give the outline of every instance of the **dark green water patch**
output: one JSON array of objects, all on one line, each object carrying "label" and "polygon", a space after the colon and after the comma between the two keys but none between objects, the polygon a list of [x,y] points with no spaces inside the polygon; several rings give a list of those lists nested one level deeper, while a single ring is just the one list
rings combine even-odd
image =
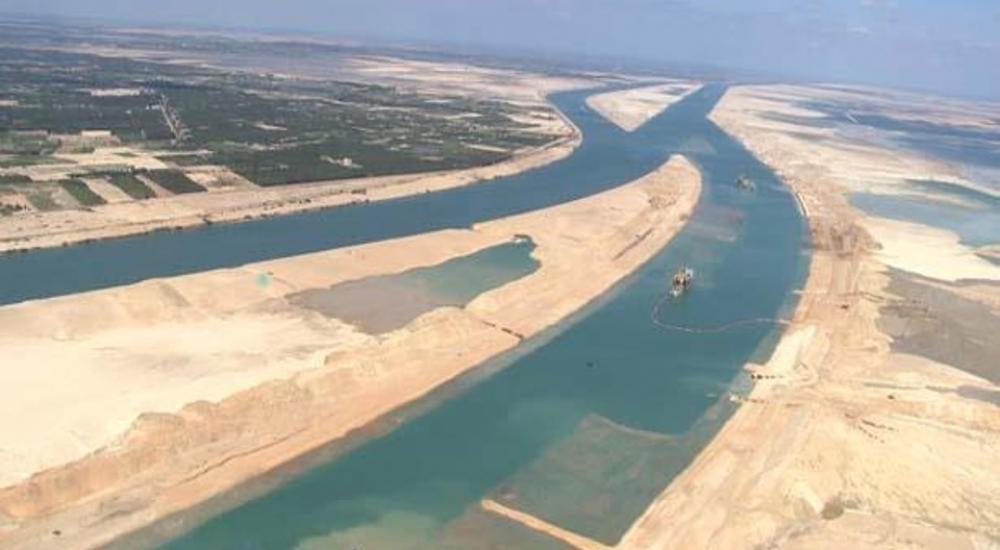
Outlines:
[{"label": "dark green water patch", "polygon": [[539,268],[541,264],[530,255],[537,245],[528,238],[520,238],[514,241],[491,247],[432,266],[413,269],[397,274],[370,277],[342,283],[326,289],[312,289],[292,294],[288,299],[292,304],[343,320],[371,333],[382,333],[401,328],[420,315],[435,309],[448,306],[463,307],[480,294],[531,274]]},{"label": "dark green water patch", "polygon": [[[705,429],[680,437],[628,428],[596,415],[584,417],[572,435],[549,448],[536,460],[499,485],[491,498],[509,507],[522,511],[565,529],[613,546],[669,482],[686,465],[692,449],[702,447]],[[719,415],[714,415],[705,420],[710,424]]]},{"label": "dark green water patch", "polygon": [[891,281],[887,291],[901,298],[882,308],[879,327],[893,338],[892,347],[893,351],[918,355],[947,364],[988,380],[996,384],[1000,383],[1000,365],[996,362],[1000,354],[1000,320],[988,306],[962,297],[924,282],[917,276],[898,270],[891,270]]}]

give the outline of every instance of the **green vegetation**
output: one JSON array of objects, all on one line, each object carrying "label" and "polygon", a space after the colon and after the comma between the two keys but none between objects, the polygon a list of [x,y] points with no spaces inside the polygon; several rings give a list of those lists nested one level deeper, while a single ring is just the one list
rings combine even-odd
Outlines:
[{"label": "green vegetation", "polygon": [[[0,87],[8,96],[17,101],[17,105],[0,109],[0,128],[12,130],[15,135],[27,132],[43,131],[54,134],[70,134],[92,129],[107,129],[126,141],[149,140],[166,140],[172,137],[161,113],[157,108],[160,99],[157,95],[144,92],[137,95],[113,96],[91,95],[90,89],[133,87],[141,89],[132,82],[141,64],[127,60],[102,59],[90,56],[58,52],[0,48]],[[15,139],[18,152],[54,150],[55,145],[46,135]]]},{"label": "green vegetation", "polygon": [[[283,78],[259,74],[38,49],[24,49],[0,46],[0,90],[6,103],[0,110],[0,164],[18,166],[41,163],[60,146],[56,135],[103,128],[130,145],[173,150],[161,158],[181,166],[200,164],[224,165],[257,184],[268,185],[461,168],[492,163],[506,158],[513,149],[540,145],[553,138],[515,120],[525,108],[502,102],[417,94],[388,87],[329,81]],[[211,54],[223,52],[242,53],[245,48],[303,48],[302,54],[325,53],[309,45],[259,45],[241,42],[188,39],[182,44],[163,38],[116,35],[116,40],[141,42],[135,47],[162,50],[190,49]],[[179,194],[204,190],[176,171],[170,175],[150,174],[157,182]],[[41,39],[34,28],[12,26],[4,31],[23,35],[26,42]],[[150,196],[134,178],[124,187],[144,198]],[[47,36],[44,40],[72,44],[72,38]],[[486,150],[468,146],[486,145]]]},{"label": "green vegetation", "polygon": [[26,209],[23,205],[17,204],[0,203],[0,216],[8,216],[24,210]]},{"label": "green vegetation", "polygon": [[0,185],[31,183],[32,180],[28,177],[20,174],[0,174]]},{"label": "green vegetation", "polygon": [[25,194],[29,203],[36,209],[42,211],[50,211],[59,209],[59,205],[54,200],[50,191],[41,189],[43,190],[34,190]]},{"label": "green vegetation", "polygon": [[50,164],[71,163],[62,159],[58,159],[48,156],[44,156],[28,154],[19,154],[0,157],[0,168],[18,167],[40,165]]},{"label": "green vegetation", "polygon": [[160,160],[179,166],[195,166],[208,164],[210,163],[209,159],[211,155],[195,154],[174,154],[172,155],[165,155],[156,157]]},{"label": "green vegetation", "polygon": [[[495,162],[508,156],[502,151],[539,145],[550,139],[512,121],[513,107],[497,102],[453,98],[445,102],[382,87],[335,83],[256,81],[252,76],[240,75],[238,87],[222,86],[181,87],[164,91],[172,111],[184,124],[182,145],[212,152],[208,157],[190,160],[225,165],[258,184],[267,185],[469,167]],[[464,144],[491,145],[501,151],[488,151],[470,148]]]},{"label": "green vegetation", "polygon": [[206,189],[186,176],[183,172],[176,170],[153,170],[146,174],[156,183],[173,193],[178,194],[204,192]]},{"label": "green vegetation", "polygon": [[0,128],[4,128],[0,133],[0,154],[21,156],[38,158],[53,153],[58,147],[58,143],[50,138],[46,131],[36,131],[24,132],[10,131],[13,126],[4,126],[4,113],[16,109],[10,107],[0,108]]},{"label": "green vegetation", "polygon": [[112,174],[107,176],[108,181],[126,193],[133,199],[142,200],[155,197],[154,191],[145,183],[132,174]]},{"label": "green vegetation", "polygon": [[100,196],[92,191],[83,180],[76,178],[60,181],[59,184],[83,206],[94,206],[106,204],[106,201]]}]

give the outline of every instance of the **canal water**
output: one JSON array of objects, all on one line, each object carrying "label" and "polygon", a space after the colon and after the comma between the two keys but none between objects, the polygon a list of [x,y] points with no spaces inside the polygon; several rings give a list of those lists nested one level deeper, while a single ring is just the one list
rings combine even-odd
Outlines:
[{"label": "canal water", "polygon": [[[274,473],[121,541],[122,547],[161,545],[169,549],[398,548],[567,548],[564,544],[482,508],[484,501],[515,509],[607,544],[616,543],[651,500],[686,466],[735,409],[727,394],[747,387],[741,366],[767,356],[781,331],[774,323],[741,321],[789,316],[808,266],[808,233],[794,197],[774,174],[706,118],[725,88],[712,85],[680,102],[630,135],[619,131],[586,109],[583,92],[556,95],[555,102],[583,131],[584,143],[574,155],[552,166],[489,184],[391,202],[177,234],[161,234],[16,258],[23,278],[43,268],[72,273],[69,265],[95,253],[99,263],[84,267],[75,283],[19,284],[19,290],[4,290],[6,301],[108,285],[153,275],[227,265],[442,227],[452,227],[561,202],[628,182],[658,166],[673,152],[685,153],[702,169],[705,180],[700,203],[682,232],[647,264],[571,319],[354,435]],[[683,264],[696,269],[695,288],[677,299],[664,298],[670,275]],[[733,183],[744,172],[756,181],[756,192],[739,191]],[[151,264],[134,267],[137,257]]]},{"label": "canal water", "polygon": [[[448,228],[462,228],[483,221],[525,212],[587,196],[628,182],[658,167],[676,147],[651,132],[627,134],[587,107],[584,101],[589,92],[577,91],[553,95],[553,102],[582,130],[583,142],[569,157],[540,168],[489,182],[433,193],[234,224],[220,224],[186,231],[164,232],[0,256],[0,305],[127,284],[155,277],[163,277],[226,267]],[[708,89],[660,119],[659,126],[682,124],[685,119],[697,117],[704,106],[713,103],[723,90],[717,87]]]},{"label": "canal water", "polygon": [[910,181],[905,189],[912,189],[912,194],[853,193],[850,198],[852,204],[870,215],[894,219],[946,229],[957,234],[961,243],[974,247],[1000,244],[1000,195],[945,182],[929,181]]}]

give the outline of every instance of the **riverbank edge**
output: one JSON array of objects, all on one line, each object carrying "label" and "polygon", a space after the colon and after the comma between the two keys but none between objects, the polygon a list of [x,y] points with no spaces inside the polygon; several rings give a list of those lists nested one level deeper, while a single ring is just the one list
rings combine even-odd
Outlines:
[{"label": "riverbank edge", "polygon": [[[266,476],[292,461],[344,437],[352,431],[361,430],[380,418],[417,401],[448,382],[473,371],[497,356],[519,348],[523,338],[510,338],[511,342],[482,361],[471,363],[435,382],[429,387],[381,410],[379,414],[350,426],[338,426],[334,435],[330,436],[331,427],[314,427],[322,434],[296,433],[274,445],[265,446],[235,458],[224,468],[211,469],[194,483],[201,488],[188,487],[178,492],[183,495],[171,506],[152,506],[142,509],[126,521],[135,522],[126,528],[113,528],[109,525],[96,526],[102,516],[78,510],[90,506],[100,509],[100,502],[108,500],[110,493],[106,490],[28,520],[6,540],[18,548],[33,548],[42,543],[30,541],[22,529],[34,523],[28,530],[39,535],[51,530],[52,518],[68,510],[79,520],[84,518],[97,532],[88,533],[86,540],[74,541],[66,536],[62,540],[67,548],[89,548],[107,545],[145,529],[158,522],[196,508],[213,497],[234,489],[256,477]],[[624,192],[679,161],[693,172],[694,178],[684,196],[669,208],[669,218],[677,221],[663,227],[661,234],[640,241],[639,246],[627,248],[632,252],[623,258],[627,263],[623,271],[610,278],[601,291],[582,297],[581,301],[552,323],[521,332],[521,337],[531,337],[550,329],[575,315],[644,265],[669,244],[686,224],[700,200],[704,187],[700,171],[695,164],[682,155],[674,155],[657,170],[625,185],[575,202],[588,201],[605,194]],[[245,469],[248,462],[256,462],[247,475],[233,475],[241,463]],[[630,233],[621,237],[630,241],[634,238]],[[111,498],[127,497],[127,492]],[[26,483],[35,481],[35,476]]]},{"label": "riverbank edge", "polygon": [[[839,545],[874,543],[873,548],[905,540],[920,547],[935,536],[943,547],[953,547],[960,538],[978,548],[975,532],[949,523],[945,519],[908,515],[902,508],[883,508],[855,500],[851,493],[865,493],[849,484],[857,481],[861,462],[884,460],[866,447],[886,444],[882,434],[900,430],[888,421],[892,407],[906,407],[888,385],[864,409],[836,394],[841,369],[847,364],[854,365],[850,378],[876,387],[892,364],[892,340],[879,324],[886,304],[893,304],[890,268],[878,258],[880,245],[867,228],[869,216],[850,203],[848,188],[795,171],[783,172],[774,160],[756,150],[753,137],[743,128],[732,129],[713,112],[710,117],[721,129],[757,155],[779,175],[793,193],[808,224],[813,243],[807,278],[791,321],[765,364],[748,363],[744,368],[752,386],[746,398],[732,397],[741,404],[709,443],[636,520],[616,547],[620,549],[811,547],[809,542]],[[920,493],[915,479],[902,483],[914,492],[903,497],[935,499],[937,495]],[[836,433],[837,446],[814,447],[825,442],[816,433]],[[844,455],[853,451],[859,463],[852,463]],[[853,441],[843,434],[844,429],[853,429]],[[871,491],[882,490],[873,478]],[[812,469],[803,471],[803,461]]]},{"label": "riverbank edge", "polygon": [[[843,332],[851,329],[842,326],[846,319],[826,320],[815,310],[816,302],[826,299],[843,300],[848,306],[844,312],[860,304],[859,281],[863,273],[874,268],[870,252],[866,250],[849,258],[842,257],[835,251],[821,249],[814,243],[805,284],[799,291],[801,296],[791,319],[765,364],[746,363],[744,370],[751,380],[750,391],[745,397],[731,396],[741,404],[709,442],[633,524],[616,547],[620,549],[675,548],[712,548],[712,532],[686,527],[684,534],[677,535],[679,521],[677,514],[681,506],[690,506],[707,514],[740,504],[728,498],[726,484],[729,480],[727,474],[742,466],[731,461],[733,448],[741,448],[762,432],[771,432],[767,440],[759,442],[762,446],[771,445],[783,435],[784,424],[769,425],[761,407],[776,387],[785,383],[783,379],[808,358],[808,362],[822,361],[829,348],[832,332]],[[817,232],[827,230],[815,217],[807,217],[810,232],[816,237]],[[808,212],[799,190],[793,188],[793,192],[804,213]],[[834,278],[831,273],[846,270],[847,274]],[[848,287],[837,287],[847,281]]]},{"label": "riverbank edge", "polygon": [[[164,231],[181,231],[216,224],[230,224],[401,198],[478,184],[540,168],[567,158],[582,144],[582,133],[575,123],[550,100],[546,99],[549,108],[564,124],[568,133],[545,144],[513,154],[510,158],[490,164],[449,171],[425,172],[352,179],[308,182],[288,185],[181,195],[156,199],[194,210],[204,208],[202,212],[190,212],[174,217],[164,217],[151,221],[122,221],[103,226],[65,229],[53,232],[39,232],[22,236],[5,234],[4,225],[22,221],[15,217],[0,219],[0,256],[130,237]],[[240,194],[247,196],[244,204],[213,206],[197,204],[207,198],[234,197]],[[39,220],[58,215],[67,223],[66,216],[91,214],[89,211],[68,210],[49,213],[28,214]],[[272,194],[270,198],[254,198],[252,194]],[[112,209],[120,205],[107,205]],[[137,206],[149,206],[140,202]]]}]

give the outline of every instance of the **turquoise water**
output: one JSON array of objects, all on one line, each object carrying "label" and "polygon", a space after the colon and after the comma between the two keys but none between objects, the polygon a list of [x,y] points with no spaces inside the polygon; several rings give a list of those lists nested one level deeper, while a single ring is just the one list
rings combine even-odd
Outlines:
[{"label": "turquoise water", "polygon": [[[944,182],[926,181],[910,182],[914,190],[932,195],[888,195],[872,193],[855,193],[851,195],[851,203],[871,215],[947,229],[956,233],[962,243],[974,247],[1000,243],[1000,198],[991,194]],[[936,194],[940,199],[933,199]]]},{"label": "turquoise water", "polygon": [[353,324],[370,333],[382,333],[402,328],[420,315],[441,307],[463,307],[481,294],[526,276],[536,271],[542,264],[531,255],[537,245],[528,238],[489,247],[467,255],[450,259],[440,264],[408,270],[401,273],[368,277],[339,284],[329,288],[305,290],[286,297],[291,303]]},{"label": "turquoise water", "polygon": [[450,305],[465,305],[487,290],[493,289],[537,271],[541,264],[531,254],[537,246],[529,237],[512,242],[487,248],[472,254],[452,259],[435,266],[414,269],[403,273],[400,277],[406,284],[423,289],[429,293],[440,297]]},{"label": "turquoise water", "polygon": [[[977,184],[981,189],[974,189],[953,183],[930,180],[912,180],[907,183],[913,193],[901,195],[870,193],[855,193],[850,197],[853,204],[871,215],[947,229],[956,233],[962,243],[974,247],[1000,243],[1000,153],[1000,133],[996,129],[894,117],[889,114],[872,111],[873,106],[862,102],[842,101],[803,101],[802,106],[824,113],[824,117],[812,118],[774,114],[768,116],[775,119],[813,127],[835,128],[842,136],[852,136],[879,146],[906,150],[945,162],[960,172],[964,178]],[[871,129],[879,130],[873,137]]]},{"label": "turquoise water", "polygon": [[[562,94],[556,103],[584,129],[584,144],[565,167],[536,172],[533,188],[501,181],[486,195],[459,193],[474,204],[442,199],[429,216],[452,216],[452,209],[495,212],[541,206],[623,183],[657,166],[670,152],[686,152],[702,169],[705,179],[701,200],[690,222],[665,250],[580,314],[512,352],[473,371],[359,435],[220,498],[202,508],[162,522],[125,543],[141,545],[175,536],[163,547],[179,549],[260,548],[557,548],[562,546],[478,509],[480,499],[491,498],[609,544],[615,542],[640,512],[692,458],[734,409],[724,395],[743,380],[742,364],[771,350],[779,329],[771,324],[750,324],[719,332],[711,330],[735,321],[783,316],[794,304],[792,291],[803,283],[808,262],[808,236],[794,199],[772,172],[705,118],[725,88],[711,85],[667,110],[631,135],[610,128],[586,109],[583,94]],[[702,334],[661,328],[650,317],[668,287],[668,278],[681,264],[694,267],[698,275],[693,290],[656,311],[662,324],[708,329]],[[740,193],[733,184],[739,173],[747,173],[757,182],[757,193]],[[480,202],[488,197],[504,203],[502,210]],[[509,200],[513,193],[532,195]]]},{"label": "turquoise water", "polygon": [[[587,196],[628,182],[658,167],[677,146],[652,131],[627,134],[586,107],[587,90],[552,95],[552,100],[582,130],[583,142],[569,157],[534,170],[471,186],[391,200],[233,224],[223,224],[176,232],[163,232],[52,249],[0,256],[0,304],[110,287],[153,278],[242,265],[252,262],[443,229],[468,227],[477,222],[525,212]],[[713,103],[723,89],[715,86],[696,95],[695,100],[661,118],[660,126],[683,124],[686,119],[700,116],[704,106]]]}]

